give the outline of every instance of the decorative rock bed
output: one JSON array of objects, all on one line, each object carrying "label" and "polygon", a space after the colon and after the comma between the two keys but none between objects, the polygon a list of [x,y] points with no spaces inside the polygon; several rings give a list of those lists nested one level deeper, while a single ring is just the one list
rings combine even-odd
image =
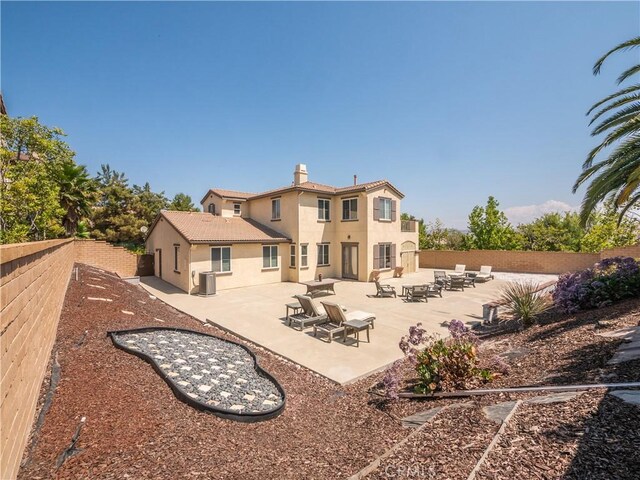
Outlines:
[{"label": "decorative rock bed", "polygon": [[156,370],[171,387],[178,398],[197,408],[204,409],[224,418],[246,422],[253,422],[274,418],[285,409],[285,392],[273,377],[259,367],[255,355],[245,346],[207,334],[184,329],[156,327],[108,332],[115,346],[134,354],[150,362]]}]

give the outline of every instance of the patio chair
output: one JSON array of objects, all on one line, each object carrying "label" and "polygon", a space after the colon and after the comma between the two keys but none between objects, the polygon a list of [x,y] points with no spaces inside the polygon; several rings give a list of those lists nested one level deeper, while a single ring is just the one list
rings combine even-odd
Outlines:
[{"label": "patio chair", "polygon": [[425,284],[426,285],[416,285],[409,289],[407,295],[405,299],[406,302],[413,301],[419,301],[423,300],[428,303],[429,286]]},{"label": "patio chair", "polygon": [[[346,334],[345,329],[347,328],[343,323],[355,320],[366,323],[373,328],[375,319],[375,315],[370,313],[359,311],[345,312],[342,306],[334,303],[326,302],[322,302],[328,317],[325,322],[314,325],[314,337],[318,332],[327,334],[330,344],[335,333],[343,333],[344,337],[344,341],[346,341]],[[369,340],[369,333],[367,327],[367,336]]]},{"label": "patio chair", "polygon": [[291,316],[289,316],[289,326],[296,327],[292,323],[297,324],[300,331],[307,327],[327,320],[327,314],[321,313],[317,306],[314,302],[311,297],[304,295],[295,295],[299,302],[303,310],[303,313]]},{"label": "patio chair", "polygon": [[489,266],[481,266],[480,271],[476,276],[476,281],[482,281],[484,282],[494,278],[494,277],[491,272],[493,267]]},{"label": "patio chair", "polygon": [[447,276],[445,271],[443,270],[434,270],[434,285],[440,285],[440,287],[445,287],[447,283]]},{"label": "patio chair", "polygon": [[451,290],[460,290],[464,291],[465,283],[465,278],[463,277],[450,277],[448,280],[446,289]]},{"label": "patio chair", "polygon": [[442,293],[443,285],[435,282],[431,284],[427,284],[427,294],[430,295],[434,295],[432,296],[438,295],[442,298]]},{"label": "patio chair", "polygon": [[466,266],[467,265],[461,264],[456,264],[455,267],[453,274],[456,275],[463,275],[465,274]]},{"label": "patio chair", "polygon": [[375,283],[377,291],[376,296],[379,297],[397,297],[397,295],[394,287],[390,285],[384,284],[380,284],[378,280],[375,280]]}]

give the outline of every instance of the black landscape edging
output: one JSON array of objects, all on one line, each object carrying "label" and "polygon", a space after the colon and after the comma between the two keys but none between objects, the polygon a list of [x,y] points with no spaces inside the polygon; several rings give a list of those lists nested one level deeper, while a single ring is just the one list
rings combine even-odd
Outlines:
[{"label": "black landscape edging", "polygon": [[[107,333],[116,347],[137,356],[150,363],[154,369],[165,381],[173,391],[177,398],[197,409],[210,412],[217,416],[225,419],[248,423],[252,423],[272,419],[280,415],[284,410],[286,402],[286,395],[284,390],[277,380],[260,366],[256,356],[250,349],[243,344],[213,335],[194,330],[175,327],[142,327],[142,328],[108,331]],[[272,382],[282,397],[282,403],[274,409],[261,412],[254,412],[240,413],[206,404],[191,397],[185,392],[164,373],[155,359],[140,351],[129,348],[117,342],[114,336],[135,333],[142,333],[151,331],[175,331],[192,333],[210,337],[239,346],[247,352],[253,358],[255,371]]]}]

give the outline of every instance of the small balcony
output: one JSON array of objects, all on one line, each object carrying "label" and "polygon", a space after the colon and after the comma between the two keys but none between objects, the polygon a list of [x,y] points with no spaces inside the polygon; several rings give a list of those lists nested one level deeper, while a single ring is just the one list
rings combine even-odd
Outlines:
[{"label": "small balcony", "polygon": [[401,232],[416,232],[417,230],[417,223],[419,223],[415,220],[402,220],[401,223]]}]

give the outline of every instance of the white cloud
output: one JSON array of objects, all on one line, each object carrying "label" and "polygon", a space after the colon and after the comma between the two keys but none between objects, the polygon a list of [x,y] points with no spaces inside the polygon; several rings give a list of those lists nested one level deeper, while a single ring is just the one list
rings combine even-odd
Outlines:
[{"label": "white cloud", "polygon": [[505,209],[504,212],[509,220],[513,225],[517,225],[521,223],[526,223],[530,222],[536,218],[547,213],[577,211],[578,207],[570,205],[564,202],[555,200],[548,200],[541,204],[509,207]]}]

